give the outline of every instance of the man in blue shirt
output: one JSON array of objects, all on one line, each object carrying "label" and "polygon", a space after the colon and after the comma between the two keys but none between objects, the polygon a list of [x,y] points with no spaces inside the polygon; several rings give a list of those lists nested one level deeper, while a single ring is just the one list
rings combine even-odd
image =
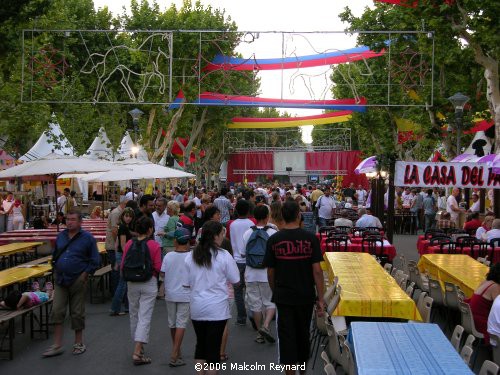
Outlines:
[{"label": "man in blue shirt", "polygon": [[87,350],[83,342],[83,330],[85,326],[85,297],[87,286],[88,275],[93,274],[99,265],[99,255],[95,238],[88,232],[81,229],[82,214],[74,209],[67,213],[66,220],[67,229],[57,235],[55,248],[52,258],[55,283],[55,288],[52,312],[52,320],[55,326],[54,343],[48,350],[43,353],[44,358],[62,354],[64,350],[62,346],[63,325],[68,305],[69,307],[72,328],[75,332],[75,343],[73,347],[73,354],[82,354]]}]

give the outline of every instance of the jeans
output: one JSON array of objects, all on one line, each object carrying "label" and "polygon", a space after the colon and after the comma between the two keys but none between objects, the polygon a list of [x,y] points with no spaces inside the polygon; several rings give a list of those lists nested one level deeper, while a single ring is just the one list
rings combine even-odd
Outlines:
[{"label": "jeans", "polygon": [[110,290],[111,294],[114,294],[118,283],[119,277],[119,271],[115,270],[116,258],[116,251],[107,249],[106,252],[107,252],[108,262],[109,262],[111,266],[110,281]]},{"label": "jeans", "polygon": [[425,231],[429,230],[430,229],[434,229],[435,227],[435,219],[436,213],[431,213],[433,214],[425,214]]},{"label": "jeans", "polygon": [[246,316],[247,318],[245,303],[244,299],[245,289],[245,277],[244,277],[246,265],[245,263],[237,263],[240,275],[240,282],[238,286],[234,286],[234,291],[235,301],[237,309],[237,321],[242,323],[246,322]]},{"label": "jeans", "polygon": [[[112,301],[111,307],[111,311],[117,313],[121,312],[121,306],[125,296],[127,292],[127,282],[123,278],[120,271],[116,271],[119,273],[119,278],[114,294]],[[117,251],[116,256],[116,262],[119,266],[121,263],[123,253]]]},{"label": "jeans", "polygon": [[318,224],[319,228],[326,226],[327,226],[327,220],[331,220],[330,219],[322,218],[323,217],[318,217]]}]

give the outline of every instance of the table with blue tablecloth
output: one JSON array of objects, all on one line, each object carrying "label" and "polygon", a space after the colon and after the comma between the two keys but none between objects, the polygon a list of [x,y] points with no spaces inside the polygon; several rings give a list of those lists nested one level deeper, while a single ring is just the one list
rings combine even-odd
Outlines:
[{"label": "table with blue tablecloth", "polygon": [[423,323],[393,323],[371,322],[352,322],[348,339],[356,363],[358,375],[368,374],[372,375],[433,374],[473,374],[452,346],[437,324]]}]

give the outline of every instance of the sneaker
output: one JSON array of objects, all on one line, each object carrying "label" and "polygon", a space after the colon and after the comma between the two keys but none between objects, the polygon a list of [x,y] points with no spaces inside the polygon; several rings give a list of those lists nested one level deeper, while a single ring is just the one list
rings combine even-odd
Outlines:
[{"label": "sneaker", "polygon": [[257,343],[264,344],[265,342],[264,336],[263,338],[260,334],[258,334],[255,339],[254,341]]},{"label": "sneaker", "polygon": [[266,339],[269,343],[275,343],[275,339],[271,334],[268,328],[264,327],[261,327],[259,331],[258,331],[260,335]]}]

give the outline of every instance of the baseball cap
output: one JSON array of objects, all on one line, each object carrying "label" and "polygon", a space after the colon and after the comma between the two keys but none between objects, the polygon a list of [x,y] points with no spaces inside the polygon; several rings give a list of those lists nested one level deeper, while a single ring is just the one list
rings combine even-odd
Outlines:
[{"label": "baseball cap", "polygon": [[189,231],[185,228],[177,228],[174,233],[174,237],[179,244],[184,244],[188,243],[191,238],[191,235]]}]

